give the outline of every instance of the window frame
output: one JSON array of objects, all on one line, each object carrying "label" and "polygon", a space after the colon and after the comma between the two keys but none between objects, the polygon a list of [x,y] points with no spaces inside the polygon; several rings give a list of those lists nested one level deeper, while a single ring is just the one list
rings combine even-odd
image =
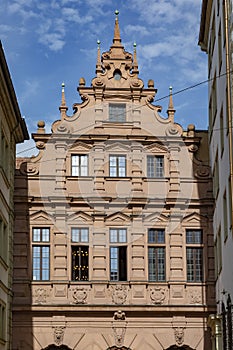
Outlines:
[{"label": "window frame", "polygon": [[[109,177],[117,178],[119,177],[123,177],[121,178],[127,177],[127,160],[126,155],[122,154],[110,154],[109,157]],[[124,167],[121,167],[119,162],[120,158],[123,158],[124,160]],[[111,165],[111,162],[115,156],[116,160],[116,164],[115,166]],[[124,175],[120,174],[122,168],[123,170],[124,168]],[[112,170],[113,170],[115,169],[114,175],[113,176]]]},{"label": "window frame", "polygon": [[[155,178],[157,179],[161,179],[165,177],[164,159],[164,155],[160,155],[156,154],[158,155],[147,155],[146,161],[147,161],[146,165],[147,169],[147,178],[151,179]],[[162,166],[159,164],[162,159]]]},{"label": "window frame", "polygon": [[[110,228],[109,231],[109,241],[110,245],[109,252],[109,257],[110,281],[113,282],[125,282],[128,280],[127,261],[127,229],[125,228]],[[115,234],[116,239],[112,240],[111,237],[111,231],[116,231],[116,236]],[[125,235],[125,239],[122,240],[122,231],[124,231]]]},{"label": "window frame", "polygon": [[7,314],[6,316],[7,310],[6,305],[0,298],[0,321],[1,319],[0,326],[0,342],[4,342],[5,344],[6,338],[6,329],[7,319],[6,321]]},{"label": "window frame", "polygon": [[[51,242],[51,232],[50,227],[34,226],[36,227],[32,227],[32,280],[35,281],[48,281],[50,280],[51,268],[51,258],[50,260],[51,254],[50,244]],[[45,230],[49,231],[45,235],[46,239],[43,239],[43,231]],[[38,238],[35,239],[34,232],[34,230],[40,231],[36,233]],[[47,262],[46,266],[44,263]],[[38,233],[39,233],[39,237],[38,237]]]},{"label": "window frame", "polygon": [[[151,282],[165,282],[166,280],[166,232],[164,228],[150,228],[147,230],[148,260],[148,281]],[[154,230],[154,239],[152,240],[150,235]],[[158,256],[160,255],[162,251],[162,257]],[[161,261],[158,260],[163,260]]]},{"label": "window frame", "polygon": [[[126,103],[109,103],[108,108],[108,118],[109,122],[121,123],[125,123],[126,121]],[[117,111],[114,111],[114,107],[115,109]]]},{"label": "window frame", "polygon": [[[89,281],[89,268],[90,264],[89,253],[89,228],[87,227],[71,227],[71,240],[70,238],[71,244],[71,280],[74,281]],[[77,234],[77,239],[73,239],[73,234]],[[75,253],[78,254],[78,261],[76,261],[76,257]],[[77,275],[76,273],[77,270]]]},{"label": "window frame", "polygon": [[[204,277],[204,272],[203,265],[204,261],[203,244],[203,230],[198,228],[194,228],[196,229],[186,229],[185,235],[186,249],[186,278],[188,283],[203,283]],[[188,238],[188,233],[192,233],[192,238],[190,234]],[[194,236],[196,232],[198,235]],[[193,276],[192,278],[190,277]]]},{"label": "window frame", "polygon": [[[78,154],[71,154],[71,161],[70,159],[71,165],[71,176],[74,177],[85,177],[89,176],[89,158],[88,154],[76,153]],[[81,160],[82,158],[86,158],[86,164],[84,165],[82,165],[82,161]],[[73,161],[75,157],[78,158],[78,164],[74,164],[74,161]]]},{"label": "window frame", "polygon": [[9,227],[6,221],[0,216],[0,259],[6,264],[8,264],[8,260],[9,242],[9,237],[8,233]]}]

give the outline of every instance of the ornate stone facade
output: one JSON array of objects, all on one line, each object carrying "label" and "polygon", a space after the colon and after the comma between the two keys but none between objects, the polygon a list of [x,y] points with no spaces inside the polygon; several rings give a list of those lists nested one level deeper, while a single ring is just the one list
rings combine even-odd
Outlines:
[{"label": "ornate stone facade", "polygon": [[[18,160],[19,164],[16,176],[17,189],[15,197],[16,212],[14,304],[14,350],[45,349],[50,345],[59,343],[71,349],[168,349],[174,346],[184,346],[188,349],[200,350],[210,341],[206,327],[207,316],[214,310],[213,288],[214,278],[213,268],[212,211],[211,180],[208,164],[207,132],[196,131],[192,124],[186,131],[174,121],[174,110],[171,91],[166,119],[160,115],[161,107],[152,103],[157,91],[151,79],[146,88],[138,73],[136,46],[132,55],[122,47],[117,17],[115,24],[113,43],[109,51],[101,54],[98,46],[96,73],[90,88],[85,86],[85,79],[81,78],[78,89],[83,103],[74,104],[74,115],[68,116],[63,85],[59,119],[52,124],[52,134],[46,134],[44,122],[39,122],[37,133],[33,134],[39,153],[35,158]],[[59,339],[54,339],[56,326],[65,331]],[[28,255],[22,260],[18,253],[24,246]],[[179,329],[186,331],[180,335]]]}]

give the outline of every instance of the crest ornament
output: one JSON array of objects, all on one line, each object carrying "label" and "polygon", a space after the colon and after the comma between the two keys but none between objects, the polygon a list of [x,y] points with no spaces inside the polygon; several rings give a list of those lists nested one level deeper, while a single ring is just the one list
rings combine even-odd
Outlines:
[{"label": "crest ornament", "polygon": [[112,295],[112,301],[116,304],[124,304],[126,300],[127,296],[127,287],[122,285],[118,285],[111,287],[113,288]]},{"label": "crest ornament", "polygon": [[154,304],[163,304],[166,296],[165,291],[165,289],[160,287],[154,287],[150,289],[150,294],[151,302]]},{"label": "crest ornament", "polygon": [[42,304],[46,303],[47,295],[47,293],[46,289],[42,288],[37,288],[35,291],[35,302],[39,304]]},{"label": "crest ornament", "polygon": [[189,296],[190,304],[201,304],[202,300],[200,291],[196,290],[192,290],[189,292]]},{"label": "crest ornament", "polygon": [[76,304],[82,304],[86,303],[87,296],[87,292],[84,287],[76,287],[76,288],[72,290],[73,303],[74,302]]}]

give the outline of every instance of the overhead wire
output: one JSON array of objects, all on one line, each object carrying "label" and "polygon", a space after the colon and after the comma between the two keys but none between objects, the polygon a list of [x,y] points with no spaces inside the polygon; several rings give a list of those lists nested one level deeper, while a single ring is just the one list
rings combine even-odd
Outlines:
[{"label": "overhead wire", "polygon": [[[199,82],[200,83],[194,84],[184,88],[177,91],[172,92],[172,96],[177,95],[195,88],[202,85],[210,82],[214,80],[215,79],[220,78],[227,75],[228,74],[232,74],[233,72],[233,71],[228,71],[230,72],[225,72],[213,77]],[[25,149],[16,153],[16,156],[23,153],[27,152],[33,149],[36,149],[36,146],[34,146],[27,149]],[[169,94],[154,100],[153,102],[155,103],[161,101],[170,97],[170,94]],[[146,103],[144,103],[136,107],[137,110],[138,109],[146,105]],[[87,128],[87,127],[84,127],[84,128],[73,130],[76,131],[81,131]],[[126,113],[132,111],[135,107],[133,108],[129,108],[126,112]],[[89,128],[97,124],[93,123],[88,126],[88,129]],[[221,130],[221,128],[217,129],[211,129],[211,131]],[[122,115],[121,112],[118,116],[120,117]],[[89,108],[93,108],[91,107],[87,107],[87,109]]]}]

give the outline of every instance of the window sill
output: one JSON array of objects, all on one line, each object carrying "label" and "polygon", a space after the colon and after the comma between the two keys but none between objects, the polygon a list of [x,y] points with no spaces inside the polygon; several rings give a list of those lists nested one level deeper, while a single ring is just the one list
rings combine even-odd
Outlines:
[{"label": "window sill", "polygon": [[156,182],[160,181],[158,182],[163,182],[168,180],[168,178],[164,177],[143,177],[142,179],[145,181],[152,182],[156,181]]},{"label": "window sill", "polygon": [[94,177],[92,176],[70,176],[72,175],[68,176],[67,177],[66,176],[67,180],[71,180],[75,181],[73,180],[78,181],[76,180],[85,181],[83,180],[93,181]]},{"label": "window sill", "polygon": [[132,179],[132,177],[128,177],[128,176],[123,177],[115,176],[117,177],[113,176],[107,176],[109,177],[105,177],[103,178],[107,181],[114,181],[112,180],[117,181],[131,181]]}]

